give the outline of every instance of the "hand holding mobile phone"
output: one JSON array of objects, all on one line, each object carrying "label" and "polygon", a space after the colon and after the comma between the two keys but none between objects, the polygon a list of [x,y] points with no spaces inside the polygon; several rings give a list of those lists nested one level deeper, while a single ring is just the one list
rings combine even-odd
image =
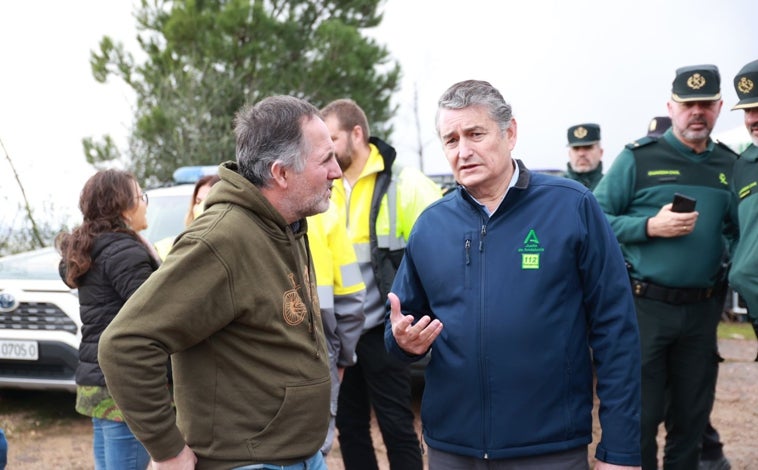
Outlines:
[{"label": "hand holding mobile phone", "polygon": [[671,211],[680,213],[693,212],[695,209],[696,203],[696,199],[690,197],[679,193],[675,193],[673,198]]}]

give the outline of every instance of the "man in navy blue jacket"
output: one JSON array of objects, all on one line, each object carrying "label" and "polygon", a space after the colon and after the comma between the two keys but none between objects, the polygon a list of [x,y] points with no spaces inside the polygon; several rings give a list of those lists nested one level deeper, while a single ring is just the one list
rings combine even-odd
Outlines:
[{"label": "man in navy blue jacket", "polygon": [[459,187],[423,212],[414,226],[390,295],[385,334],[386,348],[397,357],[409,361],[419,360],[431,349],[422,408],[425,440],[429,448],[429,466],[434,469],[481,468],[507,468],[574,469],[589,468],[587,445],[592,441],[593,361],[596,369],[602,437],[596,449],[597,469],[640,468],[640,347],[633,300],[622,254],[611,228],[590,190],[572,180],[533,173],[511,155],[517,139],[517,126],[510,106],[488,82],[470,80],[454,84],[440,99],[436,125],[444,150]]}]

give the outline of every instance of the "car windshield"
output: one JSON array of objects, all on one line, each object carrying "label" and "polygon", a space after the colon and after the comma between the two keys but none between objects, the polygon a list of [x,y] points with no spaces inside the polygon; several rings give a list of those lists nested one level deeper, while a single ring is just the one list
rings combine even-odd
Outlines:
[{"label": "car windshield", "polygon": [[42,249],[4,257],[0,259],[0,278],[7,279],[61,280],[58,270],[58,265],[60,258],[54,248],[45,248]]},{"label": "car windshield", "polygon": [[153,244],[166,238],[175,238],[184,228],[184,220],[188,206],[188,202],[192,194],[190,189],[189,195],[164,195],[156,196],[151,193],[147,213],[147,218],[148,228],[141,233]]}]

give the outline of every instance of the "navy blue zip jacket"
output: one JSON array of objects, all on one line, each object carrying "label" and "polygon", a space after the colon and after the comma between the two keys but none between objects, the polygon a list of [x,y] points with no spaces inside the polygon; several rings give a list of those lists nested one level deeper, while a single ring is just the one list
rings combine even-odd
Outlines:
[{"label": "navy blue zip jacket", "polygon": [[[592,441],[593,361],[596,368],[602,438],[597,447],[596,459],[619,465],[640,465],[640,347],[636,316],[627,272],[617,240],[591,191],[572,180],[529,172],[518,160],[519,178],[490,218],[462,187],[429,206],[416,221],[392,289],[399,297],[403,313],[440,319],[445,327],[432,346],[422,405],[422,419],[425,442],[433,449],[487,460],[541,455],[584,447]],[[388,312],[384,339],[389,352],[408,362],[422,358],[402,352],[392,336]]]}]

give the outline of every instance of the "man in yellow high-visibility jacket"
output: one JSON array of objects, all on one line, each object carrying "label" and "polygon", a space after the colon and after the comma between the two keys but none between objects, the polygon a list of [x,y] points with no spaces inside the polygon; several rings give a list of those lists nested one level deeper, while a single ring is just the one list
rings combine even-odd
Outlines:
[{"label": "man in yellow high-visibility jacket", "polygon": [[361,334],[364,320],[363,304],[365,299],[365,287],[353,247],[348,237],[345,225],[340,220],[336,207],[332,201],[327,211],[307,218],[308,228],[308,240],[314,266],[322,321],[327,344],[332,384],[330,410],[331,417],[327,437],[321,449],[324,456],[330,451],[334,440],[338,393],[344,368],[356,363],[355,349]]},{"label": "man in yellow high-visibility jacket", "polygon": [[437,184],[414,168],[400,166],[395,162],[396,150],[376,137],[370,137],[367,119],[362,109],[353,100],[341,99],[328,104],[321,112],[335,145],[336,155],[344,176],[333,183],[332,196],[355,250],[366,287],[365,314],[366,318],[356,352],[358,357],[357,364],[346,369],[340,389],[336,422],[343,461],[346,470],[373,470],[378,468],[370,433],[370,418],[372,407],[380,428],[392,470],[421,470],[423,464],[420,444],[414,425],[414,416],[411,406],[410,368],[387,354],[384,344],[385,303],[397,269],[403,256],[406,242],[417,217],[428,205],[441,197],[441,190]]}]

